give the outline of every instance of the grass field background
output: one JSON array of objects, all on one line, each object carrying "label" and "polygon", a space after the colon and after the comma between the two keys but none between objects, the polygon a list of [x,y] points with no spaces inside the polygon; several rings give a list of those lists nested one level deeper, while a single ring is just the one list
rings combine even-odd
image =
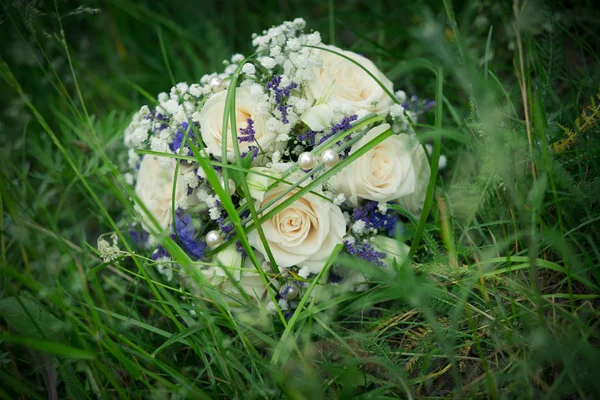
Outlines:
[{"label": "grass field background", "polygon": [[[600,287],[600,174],[600,58],[600,14],[593,1],[295,1],[35,1],[0,0],[0,377],[0,396],[7,399],[78,398],[295,398],[596,398],[600,390],[599,311]],[[320,31],[324,41],[369,56],[394,83],[395,88],[439,103],[419,121],[417,133],[424,143],[440,142],[448,165],[438,175],[430,216],[426,224],[408,221],[403,239],[410,245],[416,232],[424,228],[413,263],[403,266],[395,280],[377,279],[376,268],[348,258],[339,261],[375,276],[371,289],[305,305],[291,324],[247,312],[235,317],[211,303],[211,295],[197,296],[178,284],[166,282],[127,234],[133,210],[120,168],[128,159],[122,134],[135,110],[179,81],[196,82],[206,73],[223,69],[222,61],[235,53],[251,54],[251,34],[296,17],[306,18],[307,28]],[[98,236],[115,230],[124,233],[123,255],[117,263],[103,263],[95,247]]]}]

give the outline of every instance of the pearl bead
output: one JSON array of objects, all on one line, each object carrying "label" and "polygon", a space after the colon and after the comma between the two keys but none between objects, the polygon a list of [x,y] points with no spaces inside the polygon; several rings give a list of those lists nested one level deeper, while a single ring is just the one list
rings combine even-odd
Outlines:
[{"label": "pearl bead", "polygon": [[212,92],[216,92],[221,91],[224,87],[223,81],[221,78],[217,77],[214,77],[209,80],[208,84],[212,91]]},{"label": "pearl bead", "polygon": [[[228,179],[228,184],[230,195],[232,195],[234,194],[236,190],[236,186],[235,182],[231,179]],[[224,180],[221,176],[220,181],[220,183],[222,188],[225,188],[224,181]]]},{"label": "pearl bead", "polygon": [[218,230],[212,230],[207,233],[205,239],[206,244],[212,249],[213,249],[219,246],[223,241],[223,239]]},{"label": "pearl bead", "polygon": [[286,299],[287,300],[291,300],[297,297],[299,293],[298,287],[294,284],[289,283],[291,284],[289,284],[284,285],[280,291],[280,295]]},{"label": "pearl bead", "polygon": [[337,152],[332,149],[326,149],[321,155],[321,161],[328,167],[332,167],[336,165],[339,161],[339,156]]},{"label": "pearl bead", "polygon": [[307,170],[311,170],[315,166],[317,161],[314,155],[310,152],[302,152],[298,158],[298,163],[301,169],[306,171]]}]

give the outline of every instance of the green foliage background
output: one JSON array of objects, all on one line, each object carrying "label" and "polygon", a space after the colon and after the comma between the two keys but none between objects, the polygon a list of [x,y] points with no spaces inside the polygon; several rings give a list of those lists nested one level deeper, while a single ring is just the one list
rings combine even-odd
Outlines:
[{"label": "green foliage background", "polygon": [[[600,390],[598,332],[600,191],[598,123],[600,119],[599,13],[592,1],[550,2],[440,1],[129,1],[0,1],[0,201],[0,396],[6,398],[338,398],[482,397],[487,398],[593,398]],[[420,122],[418,133],[424,143],[439,138],[449,166],[440,172],[428,223],[408,222],[405,240],[410,244],[417,229],[425,229],[412,265],[403,265],[396,280],[386,280],[373,268],[350,258],[339,261],[373,276],[371,289],[305,305],[291,326],[248,311],[235,318],[222,308],[214,289],[199,297],[163,281],[142,254],[103,264],[94,247],[99,234],[117,230],[126,233],[132,206],[118,167],[127,158],[121,135],[135,109],[179,81],[195,82],[205,73],[224,68],[221,61],[236,53],[250,54],[250,34],[300,16],[328,42],[369,56],[393,81],[396,89],[443,102]]]}]

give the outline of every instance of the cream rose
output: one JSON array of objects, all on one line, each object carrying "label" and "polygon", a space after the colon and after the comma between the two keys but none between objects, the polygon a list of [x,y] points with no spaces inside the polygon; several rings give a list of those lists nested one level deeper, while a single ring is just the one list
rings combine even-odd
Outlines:
[{"label": "cream rose", "polygon": [[417,182],[415,190],[412,194],[403,197],[399,199],[399,204],[401,205],[417,216],[421,214],[423,207],[428,185],[431,175],[431,171],[427,156],[422,146],[417,142],[412,154],[413,166],[417,174],[416,181]]},{"label": "cream rose", "polygon": [[[314,69],[315,78],[307,83],[306,89],[308,97],[318,101],[324,97],[323,102],[335,104],[348,104],[355,110],[364,110],[377,113],[381,115],[387,114],[389,108],[394,102],[377,82],[364,70],[352,62],[336,54],[321,50],[319,53],[323,61],[322,67]],[[348,57],[357,62],[374,75],[389,91],[393,94],[393,84],[372,62],[364,57],[352,52],[343,50],[333,46],[323,46]]]},{"label": "cream rose", "polygon": [[[175,166],[164,168],[160,166],[160,161],[152,156],[146,155],[142,161],[138,172],[135,190],[137,196],[156,220],[162,229],[166,230],[170,228],[172,221],[172,211],[173,189],[175,174]],[[188,189],[183,177],[186,172],[189,171],[189,167],[180,166],[176,182],[175,203],[176,208],[180,207],[185,208],[197,202],[197,197],[193,195],[188,196]],[[151,221],[150,217],[136,204],[136,210],[142,217],[142,224],[146,230],[152,232],[154,229],[154,225]]]},{"label": "cream rose", "polygon": [[[371,149],[354,162],[340,172],[337,176],[340,190],[353,205],[357,206],[360,199],[364,199],[385,202],[401,199],[414,194],[420,190],[420,186],[427,183],[419,180],[425,172],[417,171],[417,168],[429,170],[428,164],[418,163],[418,153],[423,150],[410,135],[401,134],[389,137]],[[373,128],[351,148],[351,154],[391,127],[387,124],[383,124]]]},{"label": "cream rose", "polygon": [[[300,198],[273,217],[263,223],[262,227],[268,244],[276,262],[280,268],[287,268],[292,266],[305,267],[312,273],[319,273],[335,246],[341,242],[346,232],[345,220],[339,207],[316,195],[309,193]],[[289,185],[281,183],[264,194],[263,201],[256,201],[256,208],[261,207],[289,188]],[[248,235],[250,244],[266,257],[266,250],[255,229]],[[272,169],[283,172],[288,169],[292,164],[275,164]],[[281,203],[299,190],[296,189],[284,196],[273,205],[267,211]],[[296,176],[285,178],[293,182]]]},{"label": "cream rose", "polygon": [[[221,91],[211,96],[205,104],[200,113],[199,120],[202,139],[206,146],[209,153],[218,158],[222,158],[222,142],[223,138],[222,134],[224,112],[226,101],[227,91]],[[274,142],[276,137],[277,133],[266,129],[266,118],[259,111],[256,106],[256,100],[250,96],[250,86],[244,86],[236,89],[236,126],[238,130],[238,136],[240,135],[239,130],[247,127],[247,120],[252,118],[255,140],[261,149],[268,150]],[[232,162],[235,158],[235,153],[230,128],[228,128],[227,147],[227,159]],[[245,153],[251,145],[257,146],[255,142],[241,142],[239,145],[240,153]]]},{"label": "cream rose", "polygon": [[[265,282],[248,257],[243,261],[241,254],[232,245],[218,253],[215,257],[215,261],[221,266],[214,268],[214,276],[211,281],[222,290],[233,295],[241,295],[240,289],[251,298],[259,300],[265,300],[269,298]],[[229,276],[224,272],[223,268],[228,269]],[[274,280],[273,284],[277,287],[279,285]],[[260,263],[262,257],[257,255]],[[231,279],[236,281],[237,285],[233,283]]]},{"label": "cream rose", "polygon": [[397,240],[396,239],[381,235],[374,236],[373,242],[375,249],[384,253],[385,253],[386,257],[384,261],[386,267],[393,265],[394,262],[399,265],[403,263],[409,253],[410,247],[404,243]]}]

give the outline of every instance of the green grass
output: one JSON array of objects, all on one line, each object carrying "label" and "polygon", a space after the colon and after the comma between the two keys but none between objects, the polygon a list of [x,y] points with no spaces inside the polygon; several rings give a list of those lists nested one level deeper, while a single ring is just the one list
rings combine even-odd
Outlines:
[{"label": "green grass", "polygon": [[[595,372],[599,366],[600,234],[599,111],[600,68],[599,15],[591,2],[555,5],[490,2],[361,2],[164,2],[119,0],[91,1],[79,10],[67,2],[0,2],[0,94],[0,397],[5,398],[349,398],[418,398],[422,397],[515,398],[594,398],[600,387]],[[369,56],[393,81],[395,88],[437,101],[437,107],[419,121],[417,132],[423,142],[435,143],[434,165],[440,150],[448,159],[448,167],[433,175],[422,220],[407,217],[404,239],[411,246],[410,261],[399,267],[393,280],[373,266],[341,255],[337,262],[366,273],[374,283],[367,292],[332,295],[316,281],[319,303],[307,297],[291,320],[263,315],[242,304],[232,315],[229,299],[204,281],[172,239],[165,238],[169,251],[203,290],[201,294],[163,278],[127,235],[133,218],[132,194],[118,167],[127,161],[122,135],[133,112],[177,81],[194,82],[207,72],[222,69],[221,61],[234,53],[250,54],[250,34],[301,15],[326,41]],[[103,263],[95,248],[99,235],[117,231],[123,253],[118,262]]]}]

